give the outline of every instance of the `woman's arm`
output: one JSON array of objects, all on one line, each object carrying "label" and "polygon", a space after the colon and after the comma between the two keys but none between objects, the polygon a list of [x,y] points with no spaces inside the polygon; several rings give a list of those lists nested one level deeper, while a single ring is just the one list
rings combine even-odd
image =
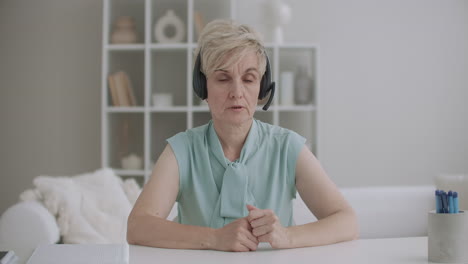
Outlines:
[{"label": "woman's arm", "polygon": [[174,153],[168,144],[159,158],[153,170],[152,176],[144,188],[128,218],[127,233],[127,239],[128,243],[154,247],[188,249],[210,249],[230,251],[244,251],[255,250],[258,244],[257,240],[250,232],[250,226],[245,218],[239,219],[220,229],[214,229],[205,227],[185,225],[166,220],[175,201],[179,190],[179,174],[178,165]]},{"label": "woman's arm", "polygon": [[329,178],[314,155],[305,147],[300,152],[296,166],[296,186],[299,193],[305,203],[314,215],[317,217],[318,221],[298,226],[282,227],[276,215],[270,210],[263,210],[248,206],[250,212],[248,218],[252,226],[254,235],[257,236],[260,242],[269,242],[274,248],[292,248],[325,245],[350,240],[357,239],[358,235],[358,228],[357,219],[354,211],[341,194],[336,186]]},{"label": "woman's arm", "polygon": [[341,194],[336,186],[327,175],[321,166],[319,162],[306,146],[304,147],[299,155],[296,167],[296,187],[301,197],[310,210],[316,217],[318,221],[302,225],[289,227],[290,238],[292,247],[301,247],[323,245],[352,240],[357,239],[359,234],[357,219],[354,211]]}]

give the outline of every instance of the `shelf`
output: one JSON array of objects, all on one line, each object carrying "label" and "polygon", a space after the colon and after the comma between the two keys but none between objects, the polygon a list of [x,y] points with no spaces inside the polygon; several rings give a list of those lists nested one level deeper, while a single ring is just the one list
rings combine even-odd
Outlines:
[{"label": "shelf", "polygon": [[110,113],[143,113],[145,112],[145,108],[143,107],[124,107],[112,106],[108,106],[106,110]]},{"label": "shelf", "polygon": [[204,125],[208,123],[212,118],[211,113],[207,111],[205,112],[194,112],[193,115],[193,127],[196,127]]},{"label": "shelf", "polygon": [[[124,72],[127,76],[132,88],[136,101],[136,107],[143,107],[145,98],[144,91],[144,83],[145,75],[144,70],[145,54],[145,50],[118,50],[107,51],[102,51],[107,54],[107,58],[102,60],[106,63],[106,68],[103,72],[107,75],[105,77],[106,83],[106,92],[110,92],[110,87],[108,83],[108,77],[112,74],[117,88],[117,82],[114,75],[120,72]],[[108,93],[107,99],[105,95],[104,98],[107,102],[106,106],[114,106],[111,93]]]},{"label": "shelf", "polygon": [[[207,22],[216,19],[233,19],[231,9],[233,6],[231,2],[235,0],[228,1],[230,0],[215,0],[217,1],[209,0],[193,0],[193,17],[196,18],[199,14],[205,22]],[[190,30],[193,32],[192,37],[193,41],[198,40],[199,35],[196,27],[196,23],[192,23],[192,27]]]},{"label": "shelf", "polygon": [[316,148],[317,142],[314,140],[317,129],[317,117],[316,112],[306,111],[283,111],[279,113],[279,126],[292,130],[306,138],[306,144],[312,152],[316,153]]},{"label": "shelf", "polygon": [[209,112],[209,108],[207,104],[206,106],[193,106],[192,109],[193,112]]},{"label": "shelf", "polygon": [[174,135],[187,129],[187,114],[184,112],[174,112],[156,113],[152,112],[150,116],[150,126],[151,132],[148,139],[147,144],[149,148],[149,164],[153,164],[157,160],[167,144],[166,140]]},{"label": "shelf", "polygon": [[117,28],[116,22],[118,18],[124,16],[128,16],[132,17],[134,23],[133,25],[135,29],[137,37],[135,41],[139,44],[143,43],[145,39],[145,0],[103,0],[103,24],[104,22],[103,32],[104,40],[107,39],[106,43],[111,44],[112,42],[112,36]]},{"label": "shelf", "polygon": [[254,118],[263,122],[271,124],[274,124],[274,117],[275,113],[269,109],[268,111],[258,110],[254,113]]},{"label": "shelf", "polygon": [[[144,137],[144,119],[145,115],[141,113],[124,112],[122,113],[116,113],[104,116],[106,128],[109,132],[108,136],[106,140],[108,155],[107,163],[102,167],[109,167],[118,169],[122,169],[122,160],[130,154],[134,154],[141,158],[144,158],[144,148],[145,144]],[[142,160],[142,166],[145,166],[145,160]]]},{"label": "shelf", "polygon": [[[187,106],[187,86],[188,80],[187,69],[188,61],[187,50],[181,49],[158,49],[156,50],[152,50],[148,58],[150,60],[149,65],[149,76],[151,79],[150,86],[151,106],[154,106],[153,101],[153,96],[159,93],[171,96],[172,105],[175,107]],[[165,105],[171,105],[171,103],[169,103]]]},{"label": "shelf", "polygon": [[126,51],[135,50],[139,50],[143,51],[145,49],[145,45],[143,44],[109,44],[105,46],[106,49],[110,51]]},{"label": "shelf", "polygon": [[175,112],[173,113],[187,112],[188,110],[189,109],[185,106],[174,106],[170,107],[152,107],[150,108],[150,112],[156,113],[161,112]]},{"label": "shelf", "polygon": [[[152,166],[167,145],[167,139],[180,132],[206,124],[212,117],[207,104],[194,95],[192,84],[192,75],[194,60],[192,53],[197,47],[198,31],[194,22],[200,14],[206,24],[214,19],[235,19],[238,11],[236,0],[103,0],[102,83],[102,109],[101,113],[102,131],[102,167],[110,167],[124,179],[135,178],[141,186],[146,182],[151,174]],[[254,117],[261,121],[293,130],[305,137],[310,147],[315,150],[318,143],[317,128],[318,113],[316,92],[318,88],[319,47],[318,43],[282,43],[266,42],[265,47],[271,65],[272,77],[277,86],[276,96],[267,112],[262,109],[268,98],[261,100],[255,110]],[[179,43],[162,43],[156,40],[154,35],[155,23],[171,9],[182,19],[185,28],[184,39]],[[124,71],[129,77],[136,99],[136,106],[124,107],[114,106],[107,76]],[[116,19],[121,16],[130,16],[134,18],[138,38],[135,44],[112,44],[112,33]],[[122,158],[133,152],[142,158],[142,170],[125,170],[121,168]],[[309,86],[302,85],[294,86],[307,78],[298,78],[305,70],[311,81]],[[281,90],[280,86],[287,87],[295,89],[291,97],[287,89]],[[303,97],[309,99],[302,102],[306,105],[293,105]],[[300,91],[302,96],[294,97],[296,91]],[[295,87],[308,87],[311,89],[299,89]],[[292,103],[284,106],[280,103]],[[292,83],[291,79],[291,75],[295,76]],[[168,29],[167,34],[173,31]]]},{"label": "shelf", "polygon": [[153,44],[149,45],[150,49],[153,50],[171,50],[188,49],[192,49],[196,47],[196,44],[182,43],[172,43],[164,44],[158,43],[160,44]]}]

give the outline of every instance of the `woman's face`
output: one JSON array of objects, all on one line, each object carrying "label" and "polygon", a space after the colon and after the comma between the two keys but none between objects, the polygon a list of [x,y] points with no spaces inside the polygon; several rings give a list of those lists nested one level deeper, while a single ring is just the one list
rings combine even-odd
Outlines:
[{"label": "woman's face", "polygon": [[208,94],[207,101],[214,121],[230,123],[232,125],[240,125],[251,120],[256,109],[260,87],[261,76],[258,67],[258,58],[253,51],[246,54],[239,62],[228,69],[216,69],[207,79],[207,86]]}]

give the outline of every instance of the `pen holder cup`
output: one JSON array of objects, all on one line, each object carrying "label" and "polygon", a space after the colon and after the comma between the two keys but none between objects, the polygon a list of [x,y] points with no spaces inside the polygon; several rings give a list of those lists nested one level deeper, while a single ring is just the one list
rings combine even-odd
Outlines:
[{"label": "pen holder cup", "polygon": [[456,214],[438,214],[433,210],[428,213],[428,258],[430,262],[445,263],[468,263],[468,212],[462,211]]}]

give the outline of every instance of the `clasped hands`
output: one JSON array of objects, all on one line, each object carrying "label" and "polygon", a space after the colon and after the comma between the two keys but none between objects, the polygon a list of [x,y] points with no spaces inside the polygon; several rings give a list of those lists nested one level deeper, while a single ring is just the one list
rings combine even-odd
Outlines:
[{"label": "clasped hands", "polygon": [[287,228],[283,227],[275,213],[272,210],[268,209],[263,210],[251,205],[247,205],[247,209],[249,210],[249,215],[246,217],[238,219],[228,224],[222,228],[216,230],[216,248],[223,251],[237,251],[241,252],[248,251],[255,251],[260,242],[268,242],[274,248],[287,248],[290,243],[290,238]]}]

